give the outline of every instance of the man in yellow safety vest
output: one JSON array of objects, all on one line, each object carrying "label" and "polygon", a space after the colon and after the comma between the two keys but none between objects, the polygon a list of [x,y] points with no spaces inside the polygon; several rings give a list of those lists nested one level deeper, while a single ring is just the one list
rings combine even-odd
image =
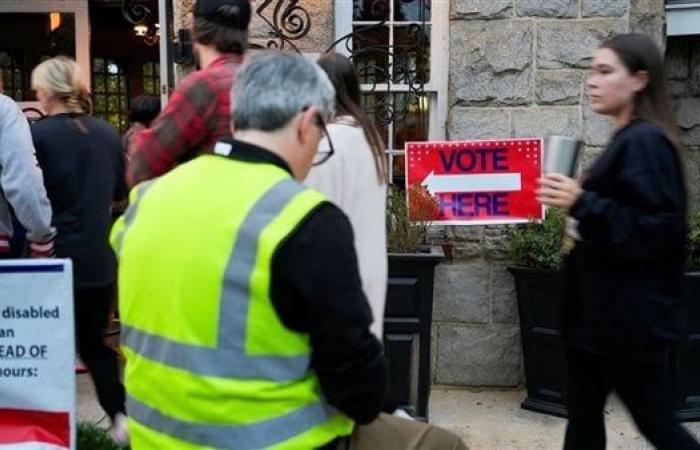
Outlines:
[{"label": "man in yellow safety vest", "polygon": [[[318,66],[298,56],[273,53],[252,58],[240,71],[233,90],[233,126],[237,138],[218,141],[213,151],[178,167],[162,177],[137,185],[132,192],[131,204],[112,232],[112,243],[120,258],[119,287],[129,426],[132,449],[362,449],[389,450],[395,448],[465,449],[452,434],[427,425],[380,414],[386,390],[386,368],[381,345],[369,330],[372,316],[360,282],[350,223],[343,213],[318,193],[299,184],[314,163],[319,164],[333,155],[316,151],[324,130],[324,120],[333,116],[333,87]],[[383,438],[367,437],[378,427]],[[423,444],[411,448],[407,443],[410,439]]]}]

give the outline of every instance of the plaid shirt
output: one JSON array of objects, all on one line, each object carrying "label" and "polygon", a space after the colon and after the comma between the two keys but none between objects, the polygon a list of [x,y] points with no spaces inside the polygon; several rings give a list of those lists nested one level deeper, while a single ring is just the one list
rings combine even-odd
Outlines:
[{"label": "plaid shirt", "polygon": [[230,125],[230,93],[238,67],[242,62],[242,56],[230,54],[219,57],[204,69],[193,73],[184,78],[171,97],[165,109],[153,122],[149,128],[136,135],[133,140],[132,148],[127,149],[131,156],[127,170],[127,181],[130,186],[163,174],[179,163],[192,158],[201,152],[210,151],[218,138],[231,136]]}]

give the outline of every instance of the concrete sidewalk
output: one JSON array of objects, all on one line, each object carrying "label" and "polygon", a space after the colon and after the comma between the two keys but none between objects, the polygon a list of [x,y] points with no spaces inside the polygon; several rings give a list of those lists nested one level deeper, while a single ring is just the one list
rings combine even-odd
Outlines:
[{"label": "concrete sidewalk", "polygon": [[[557,450],[561,448],[566,420],[520,409],[520,404],[525,396],[524,390],[457,390],[437,387],[432,391],[430,405],[430,419],[432,423],[453,430],[463,437],[470,450]],[[608,450],[643,450],[652,448],[638,432],[624,408],[616,398],[612,397],[606,408]],[[109,427],[109,422],[96,402],[92,383],[88,375],[79,375],[77,384],[78,394],[78,421],[99,422],[100,426]],[[685,424],[700,440],[700,422]]]}]

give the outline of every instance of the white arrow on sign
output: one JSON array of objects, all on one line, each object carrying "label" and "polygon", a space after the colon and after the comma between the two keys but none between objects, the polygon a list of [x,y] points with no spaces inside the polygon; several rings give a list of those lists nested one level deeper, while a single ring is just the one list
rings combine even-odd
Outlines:
[{"label": "white arrow on sign", "polygon": [[432,194],[451,192],[502,192],[519,191],[522,189],[521,184],[521,173],[502,173],[461,175],[457,174],[436,175],[432,172],[420,183]]}]

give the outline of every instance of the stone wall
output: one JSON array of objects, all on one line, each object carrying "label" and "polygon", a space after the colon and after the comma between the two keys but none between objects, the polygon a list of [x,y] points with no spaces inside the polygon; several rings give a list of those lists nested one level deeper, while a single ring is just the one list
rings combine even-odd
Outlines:
[{"label": "stone wall", "polygon": [[677,120],[682,133],[681,137],[685,146],[685,154],[686,178],[690,194],[690,205],[695,208],[700,208],[700,36],[674,37],[668,39],[666,58],[671,93],[674,99],[674,108]]},{"label": "stone wall", "polygon": [[[452,0],[450,15],[449,115],[447,127],[449,140],[506,137],[542,137],[549,132],[581,137],[585,144],[583,166],[590,164],[606,143],[611,128],[607,120],[593,113],[586,104],[584,84],[592,53],[602,41],[616,33],[634,31],[646,32],[662,44],[665,2],[657,0]],[[504,238],[505,227],[444,227],[433,230],[433,240],[452,243],[454,260],[438,267],[435,294],[434,323],[434,382],[438,384],[513,386],[523,382],[518,316],[513,280],[507,269],[509,262]],[[690,137],[700,132],[697,98],[683,98],[680,106]],[[695,74],[679,69],[678,83],[692,84]]]}]

